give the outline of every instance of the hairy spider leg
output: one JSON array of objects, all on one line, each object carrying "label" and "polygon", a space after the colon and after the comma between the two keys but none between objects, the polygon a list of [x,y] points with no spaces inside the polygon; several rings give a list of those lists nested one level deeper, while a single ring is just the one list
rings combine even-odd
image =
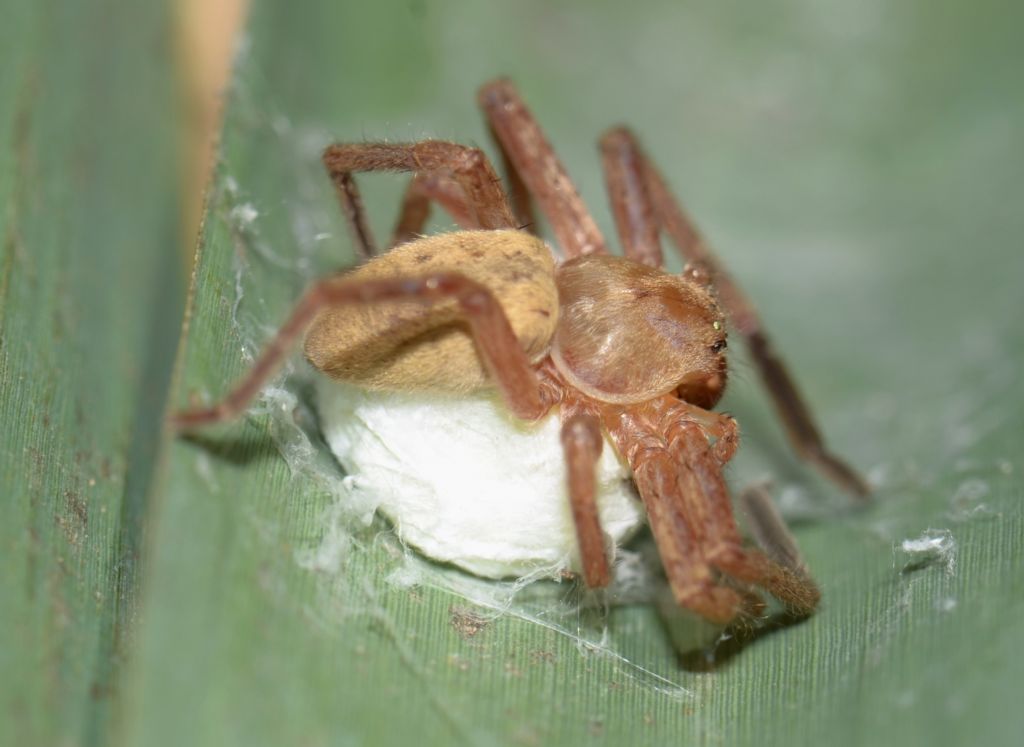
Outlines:
[{"label": "hairy spider leg", "polygon": [[563,166],[555,154],[536,120],[528,109],[511,82],[505,79],[497,79],[486,84],[478,91],[478,101],[505,157],[513,167],[512,184],[518,177],[534,197],[541,211],[547,219],[566,257],[571,258],[585,254],[608,253],[604,239]]},{"label": "hairy spider leg", "polygon": [[566,463],[570,501],[576,532],[585,583],[592,588],[606,587],[610,582],[610,571],[596,499],[596,466],[602,450],[603,439],[600,420],[579,402],[563,402],[561,412],[562,427],[561,436]]},{"label": "hairy spider leg", "polygon": [[487,127],[491,139],[498,147],[501,159],[502,169],[508,186],[507,193],[521,230],[525,230],[534,235],[539,235],[537,220],[532,199],[528,188],[505,146],[492,125],[488,123]]},{"label": "hairy spider leg", "polygon": [[[634,237],[641,236],[648,240],[652,229],[647,223],[653,215],[656,227],[668,234],[686,261],[697,268],[696,273],[709,275],[719,298],[734,327],[746,340],[756,367],[796,452],[815,465],[827,476],[856,496],[866,498],[871,491],[864,479],[841,459],[829,451],[808,407],[783,361],[775,351],[752,303],[715,256],[671,192],[661,175],[643,151],[636,137],[625,127],[617,127],[608,131],[601,139],[614,214],[628,252],[641,253],[649,250]],[[647,209],[621,204],[625,199],[644,199],[650,201]],[[646,188],[638,188],[632,183],[640,175]],[[608,159],[614,162],[609,172]]]},{"label": "hairy spider leg", "polygon": [[685,417],[672,427],[664,428],[663,416],[678,409],[640,406],[603,408],[603,420],[611,438],[632,468],[676,602],[716,623],[727,624],[742,616],[756,616],[763,608],[763,602],[750,588],[734,588],[721,582],[731,578],[741,584],[761,587],[783,602],[794,614],[807,615],[815,609],[821,594],[805,574],[786,568],[756,549],[745,547],[737,529],[729,495],[721,471],[722,465],[701,424]]},{"label": "hairy spider leg", "polygon": [[314,283],[301,297],[290,316],[243,379],[218,403],[210,407],[181,412],[172,417],[172,422],[180,429],[228,420],[240,414],[288,354],[296,341],[321,310],[327,307],[415,300],[428,304],[454,297],[466,320],[478,350],[491,378],[502,394],[511,412],[521,419],[532,421],[542,417],[552,405],[499,303],[486,287],[459,274],[446,272],[404,279],[352,281],[343,276]]},{"label": "hairy spider leg", "polygon": [[403,196],[398,216],[395,223],[388,249],[422,237],[431,209],[431,202],[437,202],[455,221],[463,230],[475,230],[481,228],[476,218],[476,211],[468,204],[464,191],[457,181],[450,177],[437,172],[415,174],[410,180]]},{"label": "hairy spider leg", "polygon": [[[325,149],[322,160],[335,187],[341,208],[349,223],[359,252],[364,259],[376,255],[376,244],[370,229],[354,177],[355,172],[405,171],[440,176],[435,185],[420,183],[412,188],[418,192],[428,192],[447,207],[454,207],[456,219],[460,216],[474,228],[489,229],[516,228],[516,222],[502,189],[499,178],[484,153],[478,149],[438,140],[426,140],[415,143],[368,143],[332,144]],[[454,195],[453,183],[462,191],[463,199],[451,200],[440,199]],[[421,209],[414,191],[411,210]],[[399,226],[408,221],[403,214],[399,219]]]},{"label": "hairy spider leg", "polygon": [[626,257],[639,263],[659,268],[663,266],[663,256],[658,225],[643,173],[643,163],[631,140],[620,136],[620,131],[612,131],[601,138],[599,143],[607,193],[620,241]]},{"label": "hairy spider leg", "polygon": [[677,463],[686,467],[681,473],[688,484],[683,497],[689,504],[700,506],[700,525],[709,529],[704,538],[704,557],[717,570],[737,580],[764,588],[788,607],[796,615],[810,615],[820,601],[820,592],[808,576],[776,562],[761,551],[744,546],[737,528],[728,489],[723,476],[721,462],[715,457],[704,430],[695,423],[684,422],[669,435],[669,451],[676,455]]},{"label": "hairy spider leg", "polygon": [[633,473],[633,478],[646,510],[649,522],[669,584],[677,603],[715,623],[728,624],[749,606],[745,596],[717,582],[710,565],[703,556],[705,548],[701,506],[684,494],[679,473],[680,464],[669,451],[665,439],[655,434],[640,407],[609,407],[602,408],[602,421],[617,450],[628,461]]},{"label": "hairy spider leg", "polygon": [[740,495],[739,502],[746,517],[748,527],[757,545],[771,558],[790,570],[807,577],[808,571],[795,538],[777,508],[765,484],[755,484],[747,487]]}]

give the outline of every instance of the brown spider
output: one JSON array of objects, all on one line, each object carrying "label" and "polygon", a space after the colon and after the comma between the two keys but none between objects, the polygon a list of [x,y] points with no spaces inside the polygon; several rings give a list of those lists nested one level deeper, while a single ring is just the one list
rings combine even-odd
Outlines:
[{"label": "brown spider", "polygon": [[[797,451],[848,490],[865,497],[869,488],[853,470],[829,453],[785,367],[773,351],[750,302],[710,252],[631,133],[622,127],[609,130],[600,143],[608,190],[625,257],[613,256],[553,150],[510,82],[498,79],[483,86],[478,97],[509,174],[511,203],[487,158],[480,149],[434,140],[408,144],[363,143],[330,145],[322,156],[366,264],[311,286],[247,376],[216,406],[179,413],[174,419],[179,428],[208,424],[238,416],[306,329],[305,354],[313,366],[334,379],[386,391],[435,390],[461,393],[496,386],[512,414],[532,422],[559,406],[571,504],[586,584],[605,587],[611,576],[594,494],[594,469],[605,435],[632,469],[675,600],[713,622],[726,623],[764,607],[753,587],[763,587],[797,614],[811,613],[820,598],[814,583],[798,568],[744,545],[737,529],[722,469],[737,449],[738,429],[733,417],[708,411],[721,398],[727,379],[725,316],[745,340]],[[353,176],[354,172],[413,171],[388,252],[378,257]],[[534,226],[531,196],[549,222],[566,257],[556,264],[546,243],[517,226]],[[463,231],[420,238],[433,200],[456,219]],[[681,276],[662,271],[661,231],[667,233],[689,263]]]}]

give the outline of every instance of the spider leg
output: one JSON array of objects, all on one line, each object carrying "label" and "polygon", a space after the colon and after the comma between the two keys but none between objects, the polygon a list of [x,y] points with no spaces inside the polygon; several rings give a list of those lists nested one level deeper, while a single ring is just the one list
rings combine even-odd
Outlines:
[{"label": "spider leg", "polygon": [[704,553],[705,547],[706,511],[684,488],[685,481],[679,479],[678,464],[666,450],[641,454],[634,471],[634,480],[644,501],[651,527],[673,594],[679,604],[716,623],[727,624],[747,609],[755,595],[743,594],[719,584]]},{"label": "spider leg", "polygon": [[419,173],[412,177],[405,192],[389,245],[389,249],[417,238],[422,235],[430,213],[431,201],[439,203],[461,228],[467,230],[480,229],[474,210],[467,202],[464,191],[455,179],[436,173]]},{"label": "spider leg", "polygon": [[614,129],[602,136],[599,144],[608,195],[620,240],[626,257],[636,262],[654,267],[663,267],[663,256],[658,224],[648,192],[644,172],[644,162],[634,140],[620,129]]},{"label": "spider leg", "polygon": [[566,256],[570,258],[590,253],[607,253],[604,239],[564,168],[533,116],[527,108],[510,81],[499,78],[486,84],[478,91],[478,101],[485,114],[490,128],[515,174],[510,180],[513,185],[518,177],[535,199],[541,211],[549,222]]},{"label": "spider leg", "polygon": [[759,586],[767,590],[785,605],[790,612],[801,617],[811,615],[817,607],[821,596],[820,591],[810,578],[779,564],[760,551],[740,545],[725,544],[708,555],[708,560],[719,570],[738,580]]},{"label": "spider leg", "polygon": [[563,403],[561,437],[566,461],[570,501],[583,568],[584,580],[590,588],[606,587],[610,581],[610,572],[596,499],[595,473],[603,442],[600,422],[596,416]]},{"label": "spider leg", "polygon": [[772,559],[799,574],[807,576],[807,568],[795,539],[771,498],[765,485],[756,484],[747,488],[741,493],[739,501],[746,516],[748,526],[757,545]]},{"label": "spider leg", "polygon": [[632,469],[634,481],[646,508],[648,518],[669,584],[677,603],[715,623],[728,624],[745,610],[755,609],[761,604],[754,594],[740,592],[720,584],[710,564],[703,555],[708,543],[706,533],[709,529],[707,509],[698,492],[685,489],[685,475],[681,475],[679,462],[669,450],[664,439],[654,435],[642,416],[629,408],[608,407],[602,413],[604,424],[619,452],[626,458]]},{"label": "spider leg", "polygon": [[[661,175],[644,153],[634,135],[626,128],[615,128],[607,133],[602,140],[627,153],[638,171],[643,174],[650,206],[661,229],[667,233],[687,261],[701,268],[711,276],[720,300],[736,330],[745,338],[761,378],[773,401],[793,446],[799,455],[816,465],[823,473],[855,495],[865,497],[869,495],[870,488],[861,476],[841,459],[829,451],[809,409],[783,361],[776,353],[752,303],[714,255],[674,197]],[[635,199],[644,196],[642,191],[634,191]],[[646,214],[639,210],[632,210],[635,215]]]},{"label": "spider leg", "polygon": [[173,424],[180,429],[228,420],[240,414],[287,355],[295,342],[318,314],[326,307],[416,300],[429,304],[448,298],[454,298],[466,320],[485,366],[514,414],[525,420],[536,420],[551,407],[542,393],[539,381],[500,304],[486,287],[457,273],[445,272],[405,279],[351,281],[343,277],[316,282],[303,294],[290,316],[247,374],[221,401],[210,407],[181,412],[172,417]]},{"label": "spider leg", "polygon": [[670,438],[669,449],[678,456],[683,475],[693,475],[686,489],[691,502],[702,506],[703,520],[708,530],[705,537],[704,558],[715,568],[737,580],[764,588],[781,601],[795,614],[808,615],[815,609],[821,594],[810,578],[804,573],[775,561],[760,551],[744,546],[736,526],[728,490],[721,472],[721,464],[714,455],[706,436],[697,424],[683,423]]},{"label": "spider leg", "polygon": [[497,146],[500,152],[502,167],[508,186],[508,193],[515,214],[521,228],[537,236],[537,221],[532,200],[528,188],[505,146],[492,125],[488,124],[488,130],[492,140]]},{"label": "spider leg", "polygon": [[400,144],[371,143],[333,144],[325,149],[322,159],[337,192],[342,210],[349,222],[358,248],[364,259],[376,254],[375,244],[354,178],[354,172],[401,171],[440,175],[442,182],[448,181],[458,185],[464,196],[463,205],[471,210],[474,224],[484,229],[515,228],[516,223],[495,172],[485,155],[478,149],[438,140],[426,140],[421,142]]}]

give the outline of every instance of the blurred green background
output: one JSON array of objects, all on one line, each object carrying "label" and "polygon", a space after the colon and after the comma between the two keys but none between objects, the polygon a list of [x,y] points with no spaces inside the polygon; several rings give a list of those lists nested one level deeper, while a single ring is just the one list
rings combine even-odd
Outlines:
[{"label": "blurred green background", "polygon": [[[1021,486],[1024,235],[1020,9],[998,2],[518,2],[254,3],[234,50],[235,69],[196,259],[188,331],[172,378],[187,285],[180,247],[191,242],[203,138],[187,93],[210,68],[184,6],[104,0],[75,4],[14,1],[0,30],[0,235],[4,241],[0,286],[0,709],[0,744],[921,744],[1016,744],[1024,727],[1017,688],[1024,677],[1024,517]],[[329,140],[446,138],[490,147],[472,97],[479,83],[499,73],[516,79],[605,231],[612,235],[594,142],[604,127],[630,122],[720,254],[755,299],[835,447],[867,472],[878,491],[872,508],[851,513],[842,495],[794,459],[742,354],[724,407],[738,416],[746,438],[729,478],[735,487],[768,475],[825,595],[821,613],[801,625],[707,647],[709,631],[648,601],[579,615],[568,585],[520,591],[503,615],[482,606],[481,585],[407,557],[379,525],[363,528],[338,504],[337,471],[301,430],[308,382],[299,364],[246,421],[191,441],[173,440],[161,425],[168,403],[223,391],[275,326],[308,278],[351,260],[351,248],[317,155]],[[379,232],[390,224],[400,180],[375,177],[364,190]],[[908,553],[903,542],[939,539],[942,553]]]}]

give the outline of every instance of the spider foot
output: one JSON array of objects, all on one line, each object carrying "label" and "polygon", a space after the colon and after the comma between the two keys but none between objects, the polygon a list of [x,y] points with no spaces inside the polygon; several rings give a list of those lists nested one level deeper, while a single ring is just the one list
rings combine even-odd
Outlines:
[{"label": "spider foot", "polygon": [[821,593],[809,576],[802,572],[781,565],[759,551],[738,546],[726,545],[711,556],[710,562],[721,572],[739,581],[757,586],[764,589],[781,602],[791,614],[800,617],[808,616],[814,612],[820,601]]}]

